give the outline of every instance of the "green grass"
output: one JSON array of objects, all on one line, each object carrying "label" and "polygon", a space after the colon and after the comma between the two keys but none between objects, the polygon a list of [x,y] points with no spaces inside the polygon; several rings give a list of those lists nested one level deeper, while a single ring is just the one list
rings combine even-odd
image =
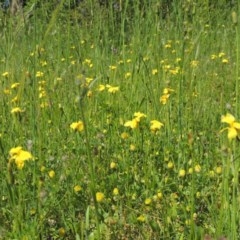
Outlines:
[{"label": "green grass", "polygon": [[[163,1],[142,1],[141,7],[134,1],[116,1],[119,5],[100,6],[96,1],[85,0],[77,9],[67,9],[72,1],[62,1],[55,9],[43,2],[31,11],[31,17],[24,20],[21,14],[14,16],[1,13],[0,20],[1,35],[0,54],[0,97],[2,104],[0,111],[1,186],[0,239],[162,239],[204,239],[208,234],[213,240],[223,236],[232,240],[240,238],[239,225],[240,220],[239,175],[239,143],[237,139],[229,141],[227,131],[220,131],[228,125],[221,122],[221,116],[231,113],[239,120],[239,22],[232,21],[231,15],[234,10],[239,20],[237,6],[222,8],[226,2],[220,1],[214,8],[199,1],[174,1],[165,17]],[[19,169],[15,159],[11,158],[10,150],[18,146],[31,153],[34,158],[24,162],[23,168]],[[124,126],[138,111],[147,115],[137,119],[137,129]],[[150,130],[152,120],[160,121],[164,126],[154,132]],[[70,128],[71,124],[79,121],[85,125],[79,132]],[[21,112],[12,113],[17,106]],[[30,3],[23,11],[32,8]],[[165,104],[159,100],[165,96]],[[101,196],[96,198],[98,192]]]}]

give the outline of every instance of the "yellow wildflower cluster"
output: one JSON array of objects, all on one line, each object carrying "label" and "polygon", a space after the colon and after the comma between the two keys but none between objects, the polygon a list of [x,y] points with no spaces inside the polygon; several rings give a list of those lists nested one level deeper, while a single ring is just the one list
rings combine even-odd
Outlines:
[{"label": "yellow wildflower cluster", "polygon": [[91,59],[85,59],[83,62],[84,65],[86,65],[91,68],[93,67],[93,64]]},{"label": "yellow wildflower cluster", "polygon": [[40,107],[43,108],[47,107],[49,105],[46,99],[47,96],[45,88],[46,82],[47,81],[43,80],[38,82],[39,85],[38,89],[39,93],[39,99],[41,99]]},{"label": "yellow wildflower cluster", "polygon": [[240,123],[236,121],[234,116],[228,113],[224,116],[224,114],[221,118],[221,122],[223,123],[227,123],[229,126],[221,130],[221,132],[225,130],[228,130],[228,139],[230,140],[235,139],[240,136]]},{"label": "yellow wildflower cluster", "polygon": [[76,131],[79,131],[80,132],[84,130],[84,123],[81,121],[77,121],[79,122],[73,122],[70,126],[70,128]]},{"label": "yellow wildflower cluster", "polygon": [[225,56],[227,55],[223,52],[218,53],[220,54],[212,54],[211,56],[211,60],[221,59],[220,60],[221,62],[225,64],[229,62],[229,58]]},{"label": "yellow wildflower cluster", "polygon": [[[143,113],[139,112],[135,112],[134,114],[134,118],[133,119],[126,122],[125,122],[124,126],[129,128],[134,129],[138,128],[140,122],[142,118],[146,118],[146,115]],[[164,124],[157,120],[154,120],[150,121],[150,128],[151,132],[155,133],[157,131],[161,129],[164,125]],[[121,138],[123,138],[124,139],[128,137],[127,133],[123,132],[125,133],[122,133]]]},{"label": "yellow wildflower cluster", "polygon": [[106,88],[108,92],[113,94],[119,91],[119,86],[112,86],[108,84],[105,85],[101,84],[100,84],[97,89],[97,91],[101,92],[105,90]]},{"label": "yellow wildflower cluster", "polygon": [[171,93],[175,91],[174,90],[170,88],[164,88],[163,93],[163,94],[160,98],[160,103],[164,105],[166,104],[169,98]]},{"label": "yellow wildflower cluster", "polygon": [[17,168],[21,170],[24,166],[25,162],[28,160],[33,159],[33,157],[31,153],[22,149],[22,147],[18,146],[19,147],[12,148],[9,152],[10,157],[9,162],[14,162],[16,164]]},{"label": "yellow wildflower cluster", "polygon": [[132,129],[136,129],[139,125],[141,118],[145,118],[146,116],[146,115],[140,112],[135,112],[134,114],[134,118],[131,120],[127,121],[124,125],[126,127],[130,127]]}]

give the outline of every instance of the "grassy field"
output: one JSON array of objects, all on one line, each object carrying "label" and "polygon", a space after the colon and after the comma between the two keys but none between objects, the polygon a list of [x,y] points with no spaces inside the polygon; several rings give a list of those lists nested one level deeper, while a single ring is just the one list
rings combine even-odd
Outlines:
[{"label": "grassy field", "polygon": [[152,239],[206,240],[221,239],[235,240],[240,239],[240,215],[239,174],[240,138],[239,70],[240,64],[239,7],[236,1],[234,6],[226,5],[226,1],[220,1],[214,6],[205,1],[175,1],[168,7],[161,1],[113,1],[107,6],[92,0],[84,0],[77,8],[70,8],[71,1],[62,1],[54,8],[46,1],[33,7],[32,1],[20,12],[14,16],[4,12],[0,13],[0,98],[2,104],[0,110],[0,180],[1,184],[0,239],[32,240],[73,239],[79,240]]}]

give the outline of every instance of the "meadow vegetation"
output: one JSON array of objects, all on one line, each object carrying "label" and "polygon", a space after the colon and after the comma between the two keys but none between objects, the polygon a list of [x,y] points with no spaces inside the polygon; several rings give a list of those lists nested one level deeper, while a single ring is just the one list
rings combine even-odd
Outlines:
[{"label": "meadow vegetation", "polygon": [[76,7],[73,0],[53,1],[31,1],[14,16],[7,11],[0,12],[0,97],[2,105],[0,112],[0,168],[1,195],[0,200],[0,239],[30,240],[35,239],[89,239],[93,240],[122,239],[221,239],[240,240],[240,207],[239,180],[240,132],[239,73],[240,49],[239,22],[240,10],[237,2],[221,0],[214,4],[209,1],[170,1],[133,1],[129,0],[109,1],[83,0]]}]

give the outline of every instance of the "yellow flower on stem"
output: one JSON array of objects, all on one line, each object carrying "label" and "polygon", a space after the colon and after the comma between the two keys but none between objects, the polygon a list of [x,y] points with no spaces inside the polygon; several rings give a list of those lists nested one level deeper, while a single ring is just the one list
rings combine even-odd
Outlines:
[{"label": "yellow flower on stem", "polygon": [[133,119],[128,121],[124,124],[125,127],[129,127],[133,129],[136,129],[138,127],[139,121],[138,122],[136,118]]},{"label": "yellow flower on stem", "polygon": [[140,119],[144,117],[145,119],[146,115],[143,113],[139,112],[135,112],[134,115],[135,119],[139,122],[140,122]]},{"label": "yellow flower on stem", "polygon": [[9,153],[10,157],[10,162],[14,161],[17,167],[17,168],[21,170],[24,167],[25,161],[32,159],[33,159],[33,157],[30,152],[23,150],[22,151],[22,147],[19,146],[11,149],[10,149]]},{"label": "yellow flower on stem", "polygon": [[156,131],[161,129],[162,126],[164,126],[163,123],[160,122],[156,120],[152,120],[151,123],[150,129],[152,132],[156,132]]},{"label": "yellow flower on stem", "polygon": [[97,192],[96,195],[96,201],[100,203],[101,202],[103,201],[105,197],[103,193],[101,192]]},{"label": "yellow flower on stem", "polygon": [[224,114],[221,118],[221,122],[223,123],[227,123],[229,126],[221,130],[222,133],[224,130],[228,130],[228,139],[230,140],[234,139],[239,136],[240,136],[240,123],[236,121],[234,116],[228,113],[224,116]]},{"label": "yellow flower on stem", "polygon": [[77,121],[79,122],[73,122],[70,126],[71,129],[75,130],[80,132],[84,130],[84,125],[82,121]]}]

